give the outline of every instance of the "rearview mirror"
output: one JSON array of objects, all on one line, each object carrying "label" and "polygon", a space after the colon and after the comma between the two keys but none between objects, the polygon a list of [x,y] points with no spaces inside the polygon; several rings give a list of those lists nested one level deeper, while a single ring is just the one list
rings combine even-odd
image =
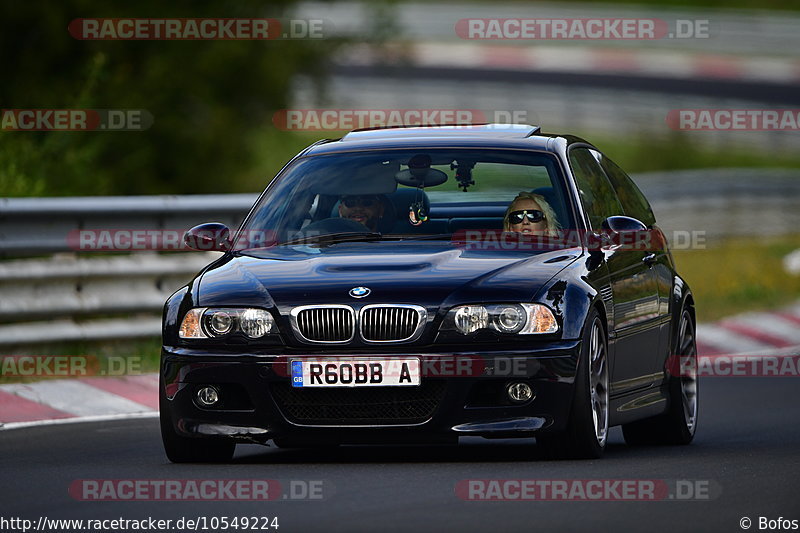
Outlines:
[{"label": "rearview mirror", "polygon": [[211,222],[198,225],[187,231],[184,235],[184,243],[190,248],[201,251],[218,251],[222,252],[230,250],[230,229],[224,224],[216,222]]},{"label": "rearview mirror", "polygon": [[440,170],[431,168],[432,158],[426,154],[417,154],[410,159],[408,163],[408,169],[397,172],[394,179],[400,184],[405,186],[422,188],[440,185],[446,182],[448,178],[447,174]]}]

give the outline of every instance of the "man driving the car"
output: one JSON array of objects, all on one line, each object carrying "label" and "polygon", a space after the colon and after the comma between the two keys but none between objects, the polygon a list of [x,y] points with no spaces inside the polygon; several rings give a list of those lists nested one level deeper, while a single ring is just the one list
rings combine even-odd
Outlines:
[{"label": "man driving the car", "polygon": [[377,231],[379,221],[384,213],[384,205],[381,199],[378,195],[350,195],[341,197],[338,210],[340,217],[358,222],[370,229],[372,231]]}]

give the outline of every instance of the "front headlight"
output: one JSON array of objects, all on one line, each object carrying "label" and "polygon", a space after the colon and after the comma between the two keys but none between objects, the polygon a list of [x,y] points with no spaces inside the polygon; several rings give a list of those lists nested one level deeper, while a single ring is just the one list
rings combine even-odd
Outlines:
[{"label": "front headlight", "polygon": [[215,338],[223,337],[237,331],[250,338],[254,339],[262,337],[273,331],[275,327],[274,319],[268,311],[255,308],[195,308],[188,311],[184,317],[179,330],[179,336],[184,339]]},{"label": "front headlight", "polygon": [[239,318],[239,325],[242,332],[247,336],[251,338],[257,338],[262,337],[271,331],[274,325],[274,321],[271,315],[267,311],[260,309],[248,309],[243,311]]},{"label": "front headlight", "polygon": [[511,304],[498,304],[466,305],[455,307],[449,311],[442,326],[443,330],[455,330],[467,336],[481,329],[492,329],[501,333],[514,334],[541,334],[554,333],[558,331],[558,324],[552,311],[547,307],[540,304],[515,303]]},{"label": "front headlight", "polygon": [[455,309],[453,313],[453,317],[455,328],[464,334],[469,334],[481,329],[485,329],[488,325],[488,314],[486,309],[481,306],[462,306]]}]

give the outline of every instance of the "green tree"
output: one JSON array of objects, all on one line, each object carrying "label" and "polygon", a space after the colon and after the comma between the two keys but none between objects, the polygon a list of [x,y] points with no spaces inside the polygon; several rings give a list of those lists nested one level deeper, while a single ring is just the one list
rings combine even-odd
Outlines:
[{"label": "green tree", "polygon": [[0,105],[3,109],[50,108],[144,109],[153,115],[154,124],[144,132],[0,132],[0,196],[93,194],[198,193],[260,189],[264,183],[255,181],[251,168],[260,150],[270,150],[270,146],[256,146],[250,141],[256,133],[271,128],[272,112],[288,107],[291,78],[299,73],[321,77],[326,59],[337,48],[334,40],[127,41],[123,40],[84,41],[73,38],[66,28],[75,18],[204,18],[283,18],[289,15],[292,1],[263,2],[235,0],[201,3],[180,0],[167,3],[145,0],[134,3],[64,0],[57,2],[1,2],[0,62],[4,75],[0,88]]}]

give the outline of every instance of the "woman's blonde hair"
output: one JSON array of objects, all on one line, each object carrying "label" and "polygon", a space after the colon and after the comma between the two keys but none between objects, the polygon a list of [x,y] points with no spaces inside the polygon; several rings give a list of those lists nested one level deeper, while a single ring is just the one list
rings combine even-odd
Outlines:
[{"label": "woman's blonde hair", "polygon": [[556,216],[554,211],[543,195],[523,191],[519,193],[509,205],[504,216],[504,231],[511,231],[509,219],[510,213],[514,211],[514,204],[521,200],[527,199],[535,201],[540,207],[544,215],[547,226],[546,235],[551,236],[557,236],[561,226]]}]

